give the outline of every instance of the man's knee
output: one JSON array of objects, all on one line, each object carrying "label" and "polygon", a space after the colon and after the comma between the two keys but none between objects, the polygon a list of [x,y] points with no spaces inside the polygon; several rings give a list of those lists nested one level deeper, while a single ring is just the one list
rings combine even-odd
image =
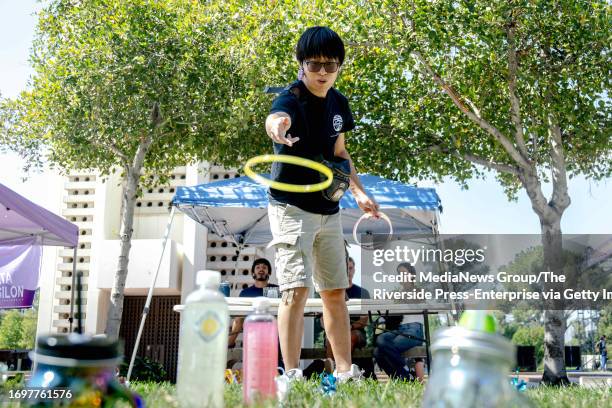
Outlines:
[{"label": "man's knee", "polygon": [[392,333],[384,333],[376,337],[376,346],[379,347],[389,347],[392,340],[394,336]]},{"label": "man's knee", "polygon": [[329,290],[321,291],[320,293],[322,300],[328,302],[345,302],[345,289],[331,289],[333,290]]},{"label": "man's knee", "polygon": [[281,298],[283,304],[287,306],[305,304],[308,297],[309,288],[305,287],[296,287],[283,291]]}]

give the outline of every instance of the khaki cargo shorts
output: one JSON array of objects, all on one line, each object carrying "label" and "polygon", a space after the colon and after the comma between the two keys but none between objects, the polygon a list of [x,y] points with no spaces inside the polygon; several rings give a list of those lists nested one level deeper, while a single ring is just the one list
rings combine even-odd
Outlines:
[{"label": "khaki cargo shorts", "polygon": [[280,203],[270,203],[268,207],[268,214],[273,238],[269,245],[275,247],[275,269],[280,291],[301,287],[313,287],[318,292],[327,290],[347,288],[349,284],[347,272],[345,249],[339,212],[332,215],[325,215],[310,213],[292,205]]}]

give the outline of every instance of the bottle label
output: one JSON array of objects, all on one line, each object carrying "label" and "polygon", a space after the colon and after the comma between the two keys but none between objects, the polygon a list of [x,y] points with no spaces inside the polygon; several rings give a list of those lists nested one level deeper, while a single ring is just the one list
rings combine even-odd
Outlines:
[{"label": "bottle label", "polygon": [[211,342],[222,330],[223,326],[221,320],[215,312],[211,311],[207,311],[196,323],[196,330],[199,336],[206,342]]}]

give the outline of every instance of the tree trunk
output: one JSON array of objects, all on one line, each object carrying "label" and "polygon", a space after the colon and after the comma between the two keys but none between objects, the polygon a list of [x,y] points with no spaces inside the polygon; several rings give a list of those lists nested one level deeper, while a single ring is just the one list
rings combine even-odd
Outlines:
[{"label": "tree trunk", "polygon": [[122,316],[125,284],[127,278],[129,257],[133,229],[134,211],[140,176],[140,169],[135,169],[131,167],[128,171],[126,177],[126,181],[123,187],[122,192],[121,228],[120,235],[120,252],[117,269],[110,297],[110,303],[105,333],[109,338],[116,339],[118,338]]},{"label": "tree trunk", "polygon": [[[567,192],[567,186],[564,172],[561,176],[555,175],[553,200],[547,201],[542,193],[541,184],[534,170],[521,172],[520,179],[529,197],[534,211],[540,219],[544,262],[544,270],[560,274],[563,268],[561,218],[564,211],[569,205],[570,201]],[[542,383],[554,385],[563,385],[569,383],[565,367],[564,357],[565,343],[566,319],[564,311],[559,306],[561,302],[551,303],[544,306],[544,327],[545,331],[544,346],[544,372],[542,378]]]},{"label": "tree trunk", "polygon": [[[570,383],[566,373],[564,357],[565,345],[566,319],[564,310],[557,310],[560,308],[550,305],[544,312],[544,326],[545,330],[544,347],[544,372],[542,378],[542,383],[549,385],[566,385]],[[551,271],[557,274],[562,273],[563,266],[562,245],[562,233],[560,227],[560,214],[547,222],[542,221],[541,225],[544,263],[544,267],[546,271]]]},{"label": "tree trunk", "polygon": [[[123,190],[121,217],[120,241],[120,252],[117,270],[111,292],[108,316],[105,333],[109,338],[114,339],[118,338],[123,309],[124,291],[128,270],[129,255],[131,247],[131,241],[133,230],[134,211],[142,169],[144,165],[146,155],[152,144],[154,139],[154,133],[152,133],[142,138],[131,165],[126,163],[125,166],[126,178]],[[159,113],[157,104],[154,105],[153,112]]]}]

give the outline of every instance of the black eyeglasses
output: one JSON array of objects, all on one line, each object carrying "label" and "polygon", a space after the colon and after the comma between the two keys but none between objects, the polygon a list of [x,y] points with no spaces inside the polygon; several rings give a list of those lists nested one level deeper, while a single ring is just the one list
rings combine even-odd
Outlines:
[{"label": "black eyeglasses", "polygon": [[309,72],[319,72],[321,69],[321,67],[324,67],[326,72],[329,73],[333,73],[337,71],[340,65],[340,63],[336,62],[324,62],[308,61],[304,61],[307,66]]}]

